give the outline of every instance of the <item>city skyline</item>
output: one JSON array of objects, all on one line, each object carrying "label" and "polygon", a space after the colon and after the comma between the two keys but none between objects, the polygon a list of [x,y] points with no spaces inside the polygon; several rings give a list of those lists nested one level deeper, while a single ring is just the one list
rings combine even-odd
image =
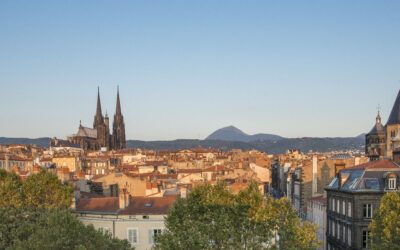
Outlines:
[{"label": "city skyline", "polygon": [[202,139],[217,129],[233,125],[249,134],[270,133],[288,137],[319,137],[354,136],[368,132],[374,124],[378,104],[381,108],[382,122],[386,122],[399,89],[400,30],[397,12],[400,4],[391,2],[378,3],[371,1],[353,2],[339,1],[322,5],[310,1],[306,4],[292,2],[287,4],[271,3],[261,1],[220,3],[209,1],[199,4],[180,1],[151,3],[127,2],[112,4],[105,1],[57,3],[41,1],[35,2],[0,2],[0,82],[3,94],[0,102],[4,123],[0,124],[0,136],[37,138],[43,136],[65,138],[76,131],[81,119],[83,125],[91,126],[96,107],[97,85],[100,89],[104,113],[113,114],[118,84],[126,127],[127,139],[151,140]]}]

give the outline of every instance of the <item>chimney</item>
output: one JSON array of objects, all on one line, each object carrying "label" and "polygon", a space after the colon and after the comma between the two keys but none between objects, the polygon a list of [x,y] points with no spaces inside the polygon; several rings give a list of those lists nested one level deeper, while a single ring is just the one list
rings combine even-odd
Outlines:
[{"label": "chimney", "polygon": [[119,207],[120,209],[124,209],[128,207],[129,205],[129,194],[126,189],[121,189],[119,193]]}]

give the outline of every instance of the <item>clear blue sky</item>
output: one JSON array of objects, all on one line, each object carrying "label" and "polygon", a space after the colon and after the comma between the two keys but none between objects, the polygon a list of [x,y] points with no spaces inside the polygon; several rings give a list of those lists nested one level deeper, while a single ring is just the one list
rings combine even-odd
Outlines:
[{"label": "clear blue sky", "polygon": [[116,85],[120,86],[123,110],[128,138],[148,140],[186,138],[203,138],[220,127],[234,125],[249,133],[265,132],[291,137],[314,136],[355,136],[372,128],[376,114],[376,108],[380,103],[385,123],[400,86],[400,1],[347,1],[233,1],[186,1],[98,1],[11,1],[0,1],[0,105],[1,109],[0,136],[34,137],[45,136],[65,137],[76,131],[81,119],[84,125],[92,126],[95,109],[97,85],[100,85],[103,107],[112,117],[115,109]]}]

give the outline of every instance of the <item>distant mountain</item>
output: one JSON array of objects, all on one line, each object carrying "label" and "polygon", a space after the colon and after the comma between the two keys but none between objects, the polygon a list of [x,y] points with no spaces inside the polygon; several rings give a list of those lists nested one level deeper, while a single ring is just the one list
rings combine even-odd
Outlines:
[{"label": "distant mountain", "polygon": [[[175,150],[199,147],[208,148],[216,148],[224,151],[234,149],[250,150],[254,149],[272,154],[283,153],[290,149],[298,149],[304,152],[308,152],[311,150],[315,152],[341,151],[348,150],[364,150],[365,135],[360,135],[356,137],[338,138],[313,138],[309,137],[303,138],[284,138],[280,136],[261,134],[263,136],[255,135],[249,137],[253,138],[249,141],[217,140],[217,139],[197,140],[185,140],[163,141],[150,141],[128,140],[127,143],[127,147],[132,148],[137,148],[157,150]],[[47,137],[34,139],[24,138],[10,138],[0,137],[0,144],[33,144],[44,147],[49,147],[50,138]],[[241,133],[237,130],[230,128],[236,135],[236,140],[246,138],[245,133]]]},{"label": "distant mountain", "polygon": [[234,149],[250,150],[254,149],[272,154],[284,153],[289,149],[298,149],[303,152],[309,152],[310,150],[316,152],[342,151],[351,150],[363,150],[365,141],[363,138],[355,137],[349,137],[345,138],[286,138],[276,141],[261,140],[249,142],[217,140],[185,140],[163,141],[141,141],[131,140],[127,141],[127,147],[158,150],[176,150],[199,147],[208,148],[216,148],[224,151]]},{"label": "distant mountain", "polygon": [[0,144],[12,144],[35,145],[43,147],[49,147],[49,144],[51,139],[47,137],[38,138],[34,139],[26,138],[14,138],[0,137]]},{"label": "distant mountain", "polygon": [[241,130],[233,126],[229,126],[224,128],[219,129],[208,136],[205,140],[213,140],[232,141],[245,142],[266,141],[278,141],[284,139],[283,137],[277,135],[271,134],[261,134],[249,135],[245,133]]}]

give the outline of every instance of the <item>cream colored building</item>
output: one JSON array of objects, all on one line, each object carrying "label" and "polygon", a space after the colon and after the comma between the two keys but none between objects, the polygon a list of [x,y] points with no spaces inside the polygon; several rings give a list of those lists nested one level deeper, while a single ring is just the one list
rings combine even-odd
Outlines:
[{"label": "cream colored building", "polygon": [[155,239],[165,229],[164,218],[167,214],[169,209],[176,200],[177,196],[171,196],[155,198],[143,197],[132,197],[121,191],[119,197],[109,197],[101,198],[81,199],[77,201],[75,212],[78,219],[86,225],[92,225],[97,229],[108,232],[114,237],[121,239],[126,239],[137,250],[151,250]]},{"label": "cream colored building", "polygon": [[58,168],[68,168],[70,172],[80,171],[82,168],[82,161],[80,157],[78,156],[57,156],[53,157],[52,161],[56,166]]}]

